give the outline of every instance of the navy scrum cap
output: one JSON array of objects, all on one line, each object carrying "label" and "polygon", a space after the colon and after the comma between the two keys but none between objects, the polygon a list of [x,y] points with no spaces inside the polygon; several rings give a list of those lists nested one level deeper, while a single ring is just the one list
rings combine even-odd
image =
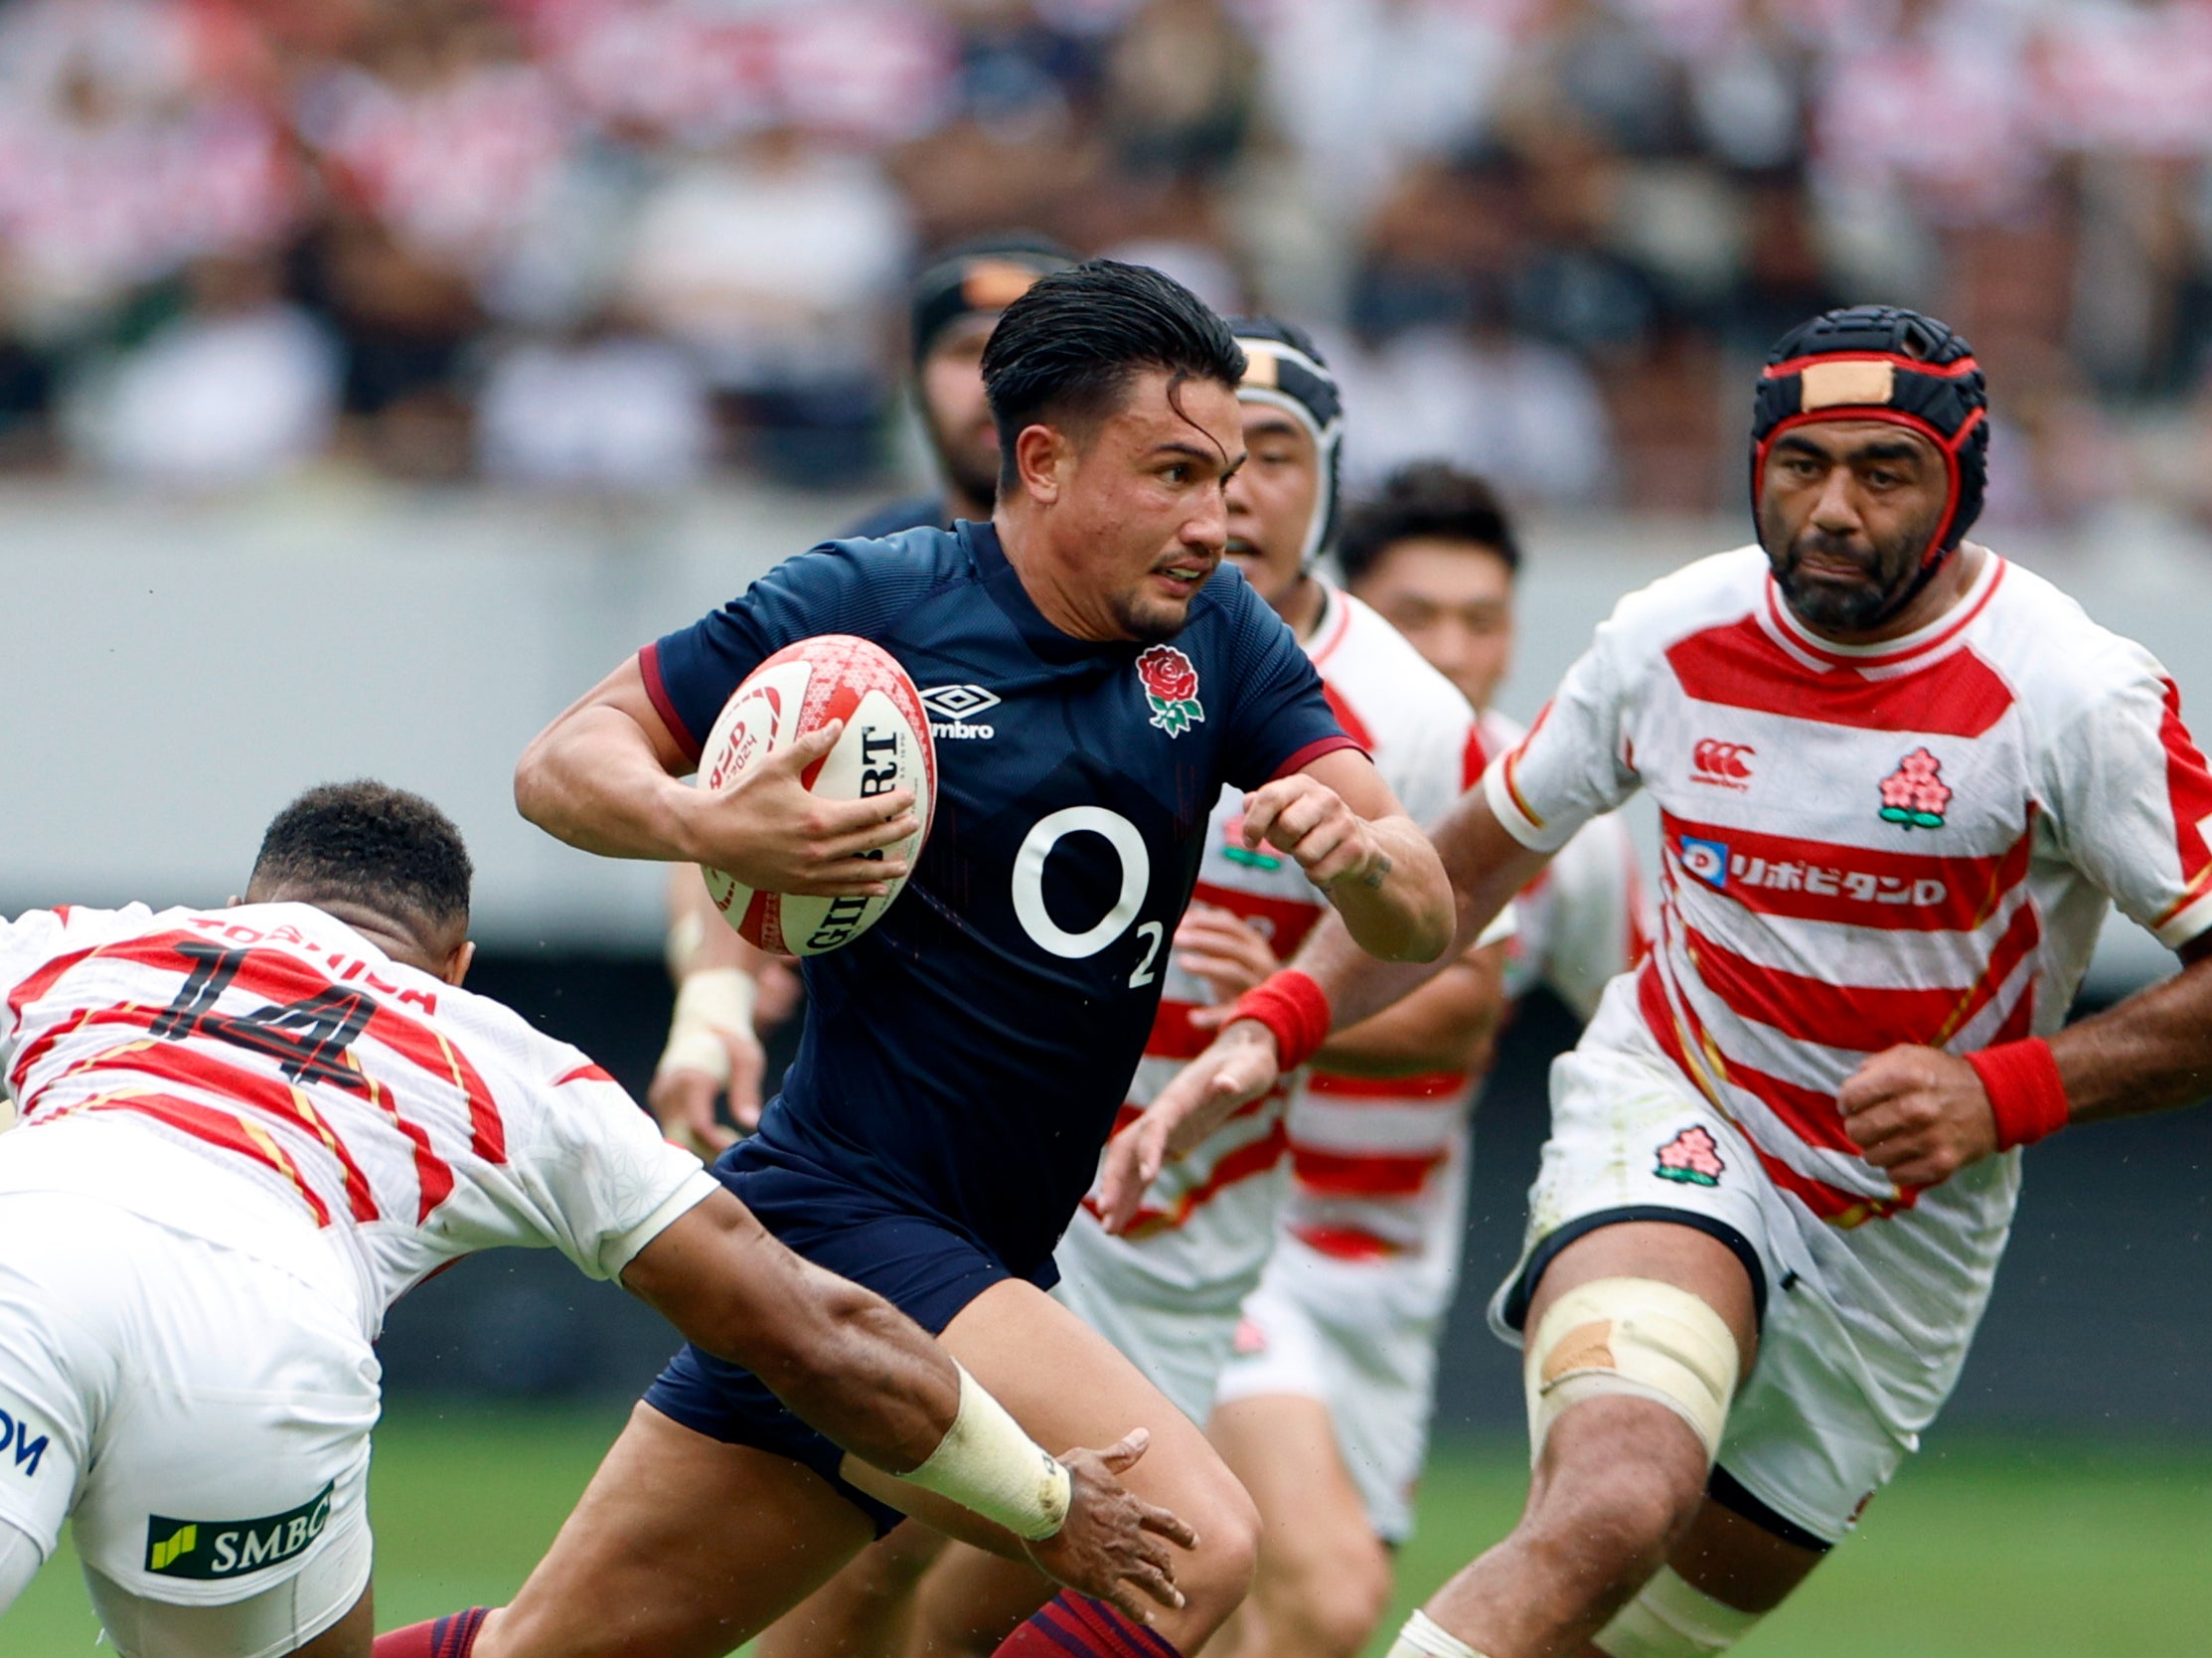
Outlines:
[{"label": "navy scrum cap", "polygon": [[1239,401],[1278,407],[1303,425],[1315,441],[1321,483],[1301,556],[1307,566],[1334,547],[1341,520],[1340,461],[1343,423],[1340,386],[1310,336],[1297,325],[1272,318],[1231,318],[1229,326],[1245,356],[1246,368],[1238,393]]},{"label": "navy scrum cap", "polygon": [[1041,275],[1071,266],[1076,260],[1066,249],[1042,236],[1013,233],[957,245],[924,268],[914,281],[910,297],[911,355],[918,366],[946,329],[967,316],[998,314],[1029,288]]},{"label": "navy scrum cap", "polygon": [[1949,472],[1949,508],[1923,557],[1923,570],[1931,570],[1957,547],[1981,510],[1985,491],[1988,432],[1985,381],[1967,341],[1942,322],[1905,308],[1866,305],[1827,311],[1784,335],[1771,350],[1757,390],[1753,423],[1752,493],[1755,511],[1774,442],[1791,428],[1816,420],[1838,418],[1882,419],[1915,430],[1938,446]]}]

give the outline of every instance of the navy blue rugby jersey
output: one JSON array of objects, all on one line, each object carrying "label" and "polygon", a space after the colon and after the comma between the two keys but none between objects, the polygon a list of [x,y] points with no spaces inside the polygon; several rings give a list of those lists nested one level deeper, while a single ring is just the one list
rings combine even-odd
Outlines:
[{"label": "navy blue rugby jersey", "polygon": [[794,1156],[963,1233],[1019,1275],[1048,1278],[1050,1250],[1086,1190],[1154,1019],[1174,929],[1194,886],[1207,818],[1225,782],[1250,789],[1353,742],[1341,731],[1310,662],[1289,629],[1227,564],[1193,597],[1185,630],[1167,645],[1076,640],[1035,609],[990,525],[962,521],[949,531],[919,527],[887,540],[834,542],[782,564],[723,608],[644,649],[641,666],[656,710],[695,753],[730,694],[765,657],[799,639],[840,631],[873,639],[904,665],[931,713],[938,764],[938,815],[901,899],[858,941],[804,962],[811,1009],[799,1053],[760,1128],[763,1151]]}]

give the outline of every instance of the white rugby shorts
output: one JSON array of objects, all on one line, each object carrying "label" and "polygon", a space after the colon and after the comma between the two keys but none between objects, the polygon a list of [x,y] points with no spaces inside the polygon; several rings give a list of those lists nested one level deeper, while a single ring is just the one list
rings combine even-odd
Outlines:
[{"label": "white rugby shorts", "polygon": [[1125,1356],[1180,1410],[1202,1427],[1211,1411],[1215,1389],[1235,1337],[1241,1300],[1257,1283],[1257,1270],[1235,1275],[1198,1293],[1156,1270],[1145,1243],[1108,1236],[1086,1209],[1078,1211],[1053,1254],[1061,1276],[1052,1294]]},{"label": "white rugby shorts", "polygon": [[370,1578],[366,1488],[372,1431],[380,1410],[380,1367],[362,1331],[349,1272],[303,1228],[295,1270],[157,1224],[78,1192],[0,1191],[0,1514],[51,1556],[65,1517],[102,1604],[137,1599],[193,1608],[238,1603],[294,1580],[313,1585],[315,1604],[296,1606],[295,1640],[310,1638],[349,1610]]},{"label": "white rugby shorts", "polygon": [[2007,1227],[1986,1222],[1991,1190],[2017,1182],[2014,1158],[1992,1158],[1923,1195],[1917,1207],[1847,1230],[1827,1225],[1773,1183],[1744,1136],[1658,1053],[1586,1042],[1555,1061],[1551,1075],[1552,1128],[1530,1196],[1530,1218],[1521,1259],[1489,1304],[1493,1331],[1517,1346],[1533,1278],[1559,1249],[1606,1219],[1678,1221],[1728,1242],[1753,1272],[1762,1299],[1761,1350],[1728,1417],[1717,1468],[1771,1514],[1752,1516],[1804,1545],[1837,1543],[1912,1451],[1956,1383],[1990,1287]]},{"label": "white rugby shorts", "polygon": [[1285,1395],[1316,1400],[1327,1408],[1340,1454],[1365,1509],[1371,1531],[1386,1544],[1400,1545],[1413,1534],[1416,1486],[1425,1461],[1434,1403],[1441,1316],[1409,1313],[1386,1276],[1396,1269],[1391,1261],[1349,1261],[1328,1256],[1286,1236],[1245,1307],[1233,1354],[1216,1390],[1215,1409],[1246,1399]]}]

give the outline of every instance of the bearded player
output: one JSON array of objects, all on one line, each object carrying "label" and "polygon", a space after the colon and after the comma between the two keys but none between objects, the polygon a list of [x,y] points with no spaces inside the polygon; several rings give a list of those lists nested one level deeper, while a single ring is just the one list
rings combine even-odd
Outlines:
[{"label": "bearded player", "polygon": [[590,1276],[617,1278],[704,1345],[769,1373],[796,1409],[883,1468],[1026,1529],[1066,1513],[1039,1555],[1136,1606],[1135,1588],[1173,1598],[1140,1526],[1178,1536],[1111,1479],[1139,1445],[1057,1469],[925,1336],[881,1301],[783,1250],[585,1057],[459,985],[468,965],[469,860],[453,825],[424,800],[369,782],[314,789],[279,813],[266,834],[243,901],[226,910],[35,911],[0,928],[0,1057],[25,1117],[0,1143],[0,1408],[14,1454],[0,1469],[0,1621],[70,1519],[106,1638],[128,1658],[360,1657],[370,1652],[369,1439],[381,1404],[373,1342],[393,1299],[465,1253],[499,1244],[557,1247]]},{"label": "bearded player", "polygon": [[[911,798],[816,802],[786,769],[710,793],[680,782],[724,701],[761,660],[794,640],[840,630],[875,639],[923,686],[971,682],[999,698],[989,736],[939,745],[937,816],[907,892],[870,932],[805,964],[812,1014],[783,1094],[715,1169],[771,1231],[818,1264],[836,1261],[931,1330],[1048,1445],[1110,1418],[1155,1435],[1131,1489],[1188,1519],[1199,1542],[1178,1573],[1181,1603],[1141,1626],[1102,1602],[1066,1595],[1008,1640],[1007,1653],[1193,1652],[1245,1593],[1254,1539],[1248,1501],[1197,1431],[1110,1347],[1049,1297],[1052,1245],[1088,1186],[1160,998],[1161,953],[1195,880],[1205,819],[1225,782],[1246,788],[1246,843],[1288,856],[1324,887],[1363,946],[1414,960],[1442,949],[1451,931],[1449,892],[1432,848],[1334,718],[1305,653],[1223,560],[1226,479],[1244,459],[1235,393],[1245,365],[1226,326],[1178,283],[1138,267],[1097,260],[1042,278],[1004,312],[983,360],[1006,466],[993,522],[828,546],[784,564],[721,611],[641,651],[538,738],[517,773],[525,814],[569,842],[606,854],[699,862],[762,891],[872,894],[904,866],[866,855],[912,831]],[[537,1573],[476,1644],[478,1657],[576,1652],[724,1651],[795,1603],[898,1518],[874,1478],[775,1402],[752,1373],[689,1348],[662,1374]]]},{"label": "bearded player", "polygon": [[[1247,1658],[1349,1658],[1362,1651],[1390,1602],[1395,1553],[1413,1534],[1415,1486],[1426,1457],[1440,1339],[1458,1288],[1479,1067],[1484,1020],[1465,1023],[1466,1050],[1430,1053],[1424,1075],[1389,1079],[1333,1072],[1336,1038],[1296,1092],[1287,1115],[1290,1185],[1262,1281],[1245,1301],[1235,1351],[1220,1377],[1208,1432],[1259,1508],[1264,1533],[1255,1584],[1223,1651]],[[1524,734],[1490,704],[1510,663],[1519,542],[1487,482],[1442,462],[1406,466],[1349,512],[1337,556],[1348,593],[1397,629],[1479,712],[1458,786],[1466,786]],[[1586,825],[1514,901],[1515,934],[1504,944],[1503,989],[1508,1001],[1545,984],[1586,1024],[1606,984],[1638,959],[1646,938],[1642,885],[1627,825],[1611,813]],[[1434,984],[1361,1031],[1417,1017]],[[1276,963],[1245,943],[1241,959],[1262,974]]]},{"label": "bearded player", "polygon": [[[1247,460],[1227,486],[1228,557],[1300,639],[1342,724],[1360,741],[1399,799],[1423,822],[1441,815],[1458,796],[1474,719],[1465,700],[1372,611],[1320,575],[1315,564],[1334,549],[1340,519],[1338,461],[1344,421],[1339,385],[1314,344],[1296,325],[1260,318],[1232,323],[1246,364],[1238,396]],[[1278,1089],[1223,1126],[1198,1152],[1163,1175],[1125,1236],[1108,1236],[1087,1204],[1060,1243],[1058,1297],[1118,1348],[1193,1422],[1206,1422],[1244,1304],[1276,1244],[1278,1216],[1292,1183],[1289,1089]],[[1327,900],[1289,858],[1244,845],[1242,792],[1229,789],[1214,806],[1192,905],[1177,927],[1160,1006],[1121,1118],[1130,1120],[1209,1038],[1193,1020],[1233,1002],[1280,964],[1327,910]],[[1392,1176],[1422,1184],[1451,1157],[1468,1070],[1488,1044],[1501,1005],[1499,944],[1475,952],[1372,1027],[1344,1033],[1320,1058],[1340,1085],[1389,1119],[1398,1141]],[[926,1576],[911,1651],[991,1651],[1000,1637],[1052,1591],[1023,1564],[958,1549]]]},{"label": "bearded player", "polygon": [[[1002,311],[1043,274],[1075,262],[1065,249],[1044,238],[1014,234],[979,239],[948,249],[919,272],[908,295],[912,396],[941,480],[941,489],[885,504],[843,533],[847,539],[885,537],[922,526],[949,529],[957,520],[987,521],[992,514],[1001,459],[981,369],[983,349]],[[648,1102],[670,1137],[710,1159],[735,1142],[736,1132],[757,1126],[766,1059],[754,1023],[769,1029],[797,1012],[798,988],[788,969],[717,924],[695,868],[681,865],[671,870],[667,958],[678,989],[670,1036],[648,1090]],[[933,715],[957,726],[970,701],[954,686],[924,688]],[[716,1103],[727,1094],[728,1123],[718,1119]]]},{"label": "bearded player", "polygon": [[[1982,501],[1987,425],[1982,377],[1963,339],[1911,311],[1865,307],[1824,314],[1783,338],[1758,383],[1751,472],[1760,545],[1699,562],[1623,600],[1522,744],[1500,759],[1439,833],[1468,936],[1580,825],[1645,785],[1660,807],[1664,851],[1660,932],[1641,969],[1615,982],[1580,1047],[1553,1069],[1553,1130],[1534,1191],[1525,1256],[1493,1302],[1494,1325],[1524,1345],[1534,1468],[1529,1504],[1512,1535],[1453,1577],[1400,1632],[1395,1658],[1523,1658],[1594,1650],[1617,1658],[1687,1658],[1726,1650],[1808,1575],[1893,1474],[1955,1385],[2009,1228],[2022,1147],[2068,1124],[2185,1103],[2212,1079],[2212,775],[2182,723],[2174,686],[2148,652],[2098,627],[2049,583],[1962,537]],[[1133,1211],[1155,1161],[1309,1053],[1315,1025],[1369,1017],[1421,976],[1366,966],[1326,926],[1273,988],[1307,1012],[1230,1026],[1108,1160],[1109,1206]],[[2182,955],[2179,975],[2072,1028],[2060,1029],[2110,903]]]}]

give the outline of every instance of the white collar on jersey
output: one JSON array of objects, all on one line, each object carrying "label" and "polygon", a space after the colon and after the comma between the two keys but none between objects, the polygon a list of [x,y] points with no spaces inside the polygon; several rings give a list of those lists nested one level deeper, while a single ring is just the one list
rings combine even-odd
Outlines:
[{"label": "white collar on jersey", "polygon": [[1803,624],[1783,599],[1771,572],[1765,579],[1761,621],[1785,648],[1810,666],[1819,668],[1846,666],[1864,670],[1894,668],[1921,661],[1955,641],[1982,611],[2002,578],[2006,562],[1984,547],[1981,569],[1961,598],[1920,629],[1897,638],[1864,645],[1841,644],[1817,635]]}]

